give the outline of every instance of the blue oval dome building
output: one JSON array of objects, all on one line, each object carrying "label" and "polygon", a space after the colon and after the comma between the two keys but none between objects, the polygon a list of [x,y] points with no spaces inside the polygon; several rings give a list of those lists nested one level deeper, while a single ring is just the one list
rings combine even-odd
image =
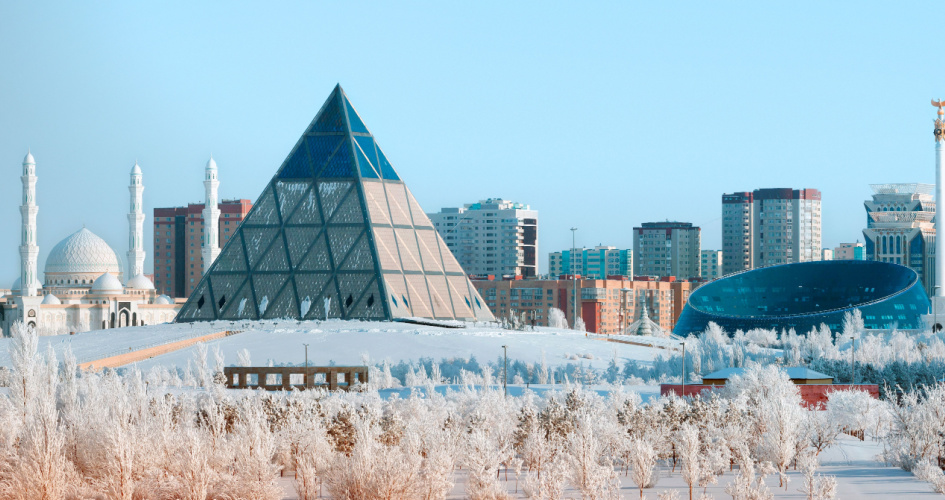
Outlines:
[{"label": "blue oval dome building", "polygon": [[709,322],[714,322],[730,333],[758,328],[784,330],[792,328],[799,334],[804,334],[823,323],[836,333],[841,327],[845,312],[860,309],[866,329],[883,329],[895,326],[901,329],[919,329],[924,327],[922,316],[928,313],[930,302],[916,272],[906,266],[874,261],[843,260],[796,263],[756,269],[733,274],[708,283],[692,292],[674,328],[674,334],[686,336],[704,331]]}]

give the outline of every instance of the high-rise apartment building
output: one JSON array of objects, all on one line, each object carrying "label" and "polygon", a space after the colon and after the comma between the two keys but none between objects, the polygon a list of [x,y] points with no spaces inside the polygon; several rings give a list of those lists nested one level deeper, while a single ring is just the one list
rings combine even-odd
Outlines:
[{"label": "high-rise apartment building", "polygon": [[723,274],[749,269],[789,263],[821,260],[821,192],[815,189],[774,188],[728,194],[722,196]]},{"label": "high-rise apartment building", "polygon": [[832,251],[833,260],[866,260],[865,244],[861,242],[857,242],[855,243],[842,243],[837,247],[835,247]]},{"label": "high-rise apartment building", "polygon": [[821,193],[815,189],[806,189],[794,190],[786,188],[783,189],[760,189],[753,192],[753,259],[755,268],[789,263],[815,261],[821,259]]},{"label": "high-rise apartment building", "polygon": [[633,267],[635,276],[675,277],[682,280],[701,278],[701,228],[693,226],[690,222],[647,222],[638,227],[633,228],[634,242],[633,252],[634,256]]},{"label": "high-rise apartment building", "polygon": [[724,259],[723,251],[719,250],[701,250],[701,275],[702,279],[709,281],[716,279],[722,276],[723,263]]},{"label": "high-rise apartment building", "polygon": [[[203,214],[204,204],[190,204],[185,207],[154,208],[154,284],[159,294],[164,294],[174,297],[188,297],[199,282],[204,270],[202,247],[204,224]],[[249,212],[252,206],[251,200],[224,200],[218,205],[220,213],[219,224],[219,245],[223,247]]]},{"label": "high-rise apartment building", "polygon": [[633,249],[618,249],[612,246],[597,246],[592,249],[585,248],[549,253],[549,275],[553,280],[563,275],[578,275],[591,279],[606,279],[611,276],[633,277]]},{"label": "high-rise apartment building", "polygon": [[466,274],[485,276],[537,276],[537,252],[538,212],[523,204],[501,199],[490,198],[459,208],[443,208],[440,212],[427,214],[442,238],[458,261]]},{"label": "high-rise apartment building", "polygon": [[722,205],[723,265],[722,274],[725,275],[744,270],[753,269],[752,234],[752,207],[753,195],[749,192],[739,192],[730,194],[722,194]]},{"label": "high-rise apartment building", "polygon": [[863,230],[865,241],[865,260],[873,260],[904,265],[916,271],[920,277],[927,293],[931,293],[935,285],[933,269],[935,231],[934,220],[936,208],[934,197],[934,185],[913,183],[909,184],[875,184],[870,186],[874,193],[871,200],[864,201],[867,217],[867,228]]}]

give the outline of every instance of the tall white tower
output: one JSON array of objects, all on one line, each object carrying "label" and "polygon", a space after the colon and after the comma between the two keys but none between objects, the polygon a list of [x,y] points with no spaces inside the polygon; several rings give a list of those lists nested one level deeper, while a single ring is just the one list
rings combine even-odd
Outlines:
[{"label": "tall white tower", "polygon": [[205,179],[204,183],[206,194],[205,207],[203,211],[204,229],[202,254],[203,262],[203,273],[206,273],[220,252],[219,239],[219,220],[220,214],[218,196],[218,189],[219,185],[217,165],[211,155],[205,169]]},{"label": "tall white tower", "polygon": [[932,105],[938,107],[937,116],[934,127],[936,175],[935,200],[936,205],[935,226],[936,233],[935,242],[935,258],[933,288],[933,307],[938,310],[939,302],[945,302],[945,224],[941,221],[945,213],[945,185],[943,185],[943,168],[945,168],[945,151],[943,151],[943,141],[945,141],[945,112],[943,108],[945,100],[939,101],[932,100]]},{"label": "tall white tower", "polygon": [[37,274],[37,261],[39,249],[36,238],[38,206],[36,204],[36,185],[37,181],[35,159],[29,151],[23,162],[23,173],[21,177],[23,189],[23,197],[20,209],[22,218],[21,244],[20,248],[21,262],[21,296],[36,296],[40,286]]},{"label": "tall white tower", "polygon": [[136,162],[131,171],[129,188],[130,196],[130,209],[128,214],[129,228],[129,248],[127,257],[130,268],[127,278],[129,280],[144,273],[145,252],[143,248],[143,227],[145,216],[143,209],[143,194],[142,171],[136,160]]}]

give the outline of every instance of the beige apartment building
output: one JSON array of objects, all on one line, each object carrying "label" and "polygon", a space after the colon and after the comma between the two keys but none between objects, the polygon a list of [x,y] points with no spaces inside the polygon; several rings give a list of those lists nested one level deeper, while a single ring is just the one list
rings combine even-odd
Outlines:
[{"label": "beige apartment building", "polygon": [[724,257],[722,250],[701,250],[701,275],[702,279],[709,281],[720,278],[722,275]]},{"label": "beige apartment building", "polygon": [[668,279],[657,281],[641,279],[633,280],[615,279],[609,280],[579,279],[575,281],[567,279],[471,280],[496,318],[524,317],[527,324],[547,327],[550,308],[558,308],[564,312],[569,325],[573,325],[574,308],[573,291],[576,284],[578,300],[578,316],[584,320],[587,331],[602,334],[619,334],[630,324],[639,319],[645,304],[649,318],[667,332],[672,330],[691,292],[699,284],[683,281],[676,281]]}]

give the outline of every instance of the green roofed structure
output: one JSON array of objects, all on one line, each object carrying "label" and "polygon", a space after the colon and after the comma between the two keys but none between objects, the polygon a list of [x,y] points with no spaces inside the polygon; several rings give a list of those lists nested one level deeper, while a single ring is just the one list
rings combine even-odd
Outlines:
[{"label": "green roofed structure", "polygon": [[220,253],[177,316],[176,322],[289,318],[302,320],[331,318],[377,320],[420,318],[451,320],[491,320],[495,319],[436,230],[373,137],[339,85],[334,90],[253,206],[250,212]]}]

